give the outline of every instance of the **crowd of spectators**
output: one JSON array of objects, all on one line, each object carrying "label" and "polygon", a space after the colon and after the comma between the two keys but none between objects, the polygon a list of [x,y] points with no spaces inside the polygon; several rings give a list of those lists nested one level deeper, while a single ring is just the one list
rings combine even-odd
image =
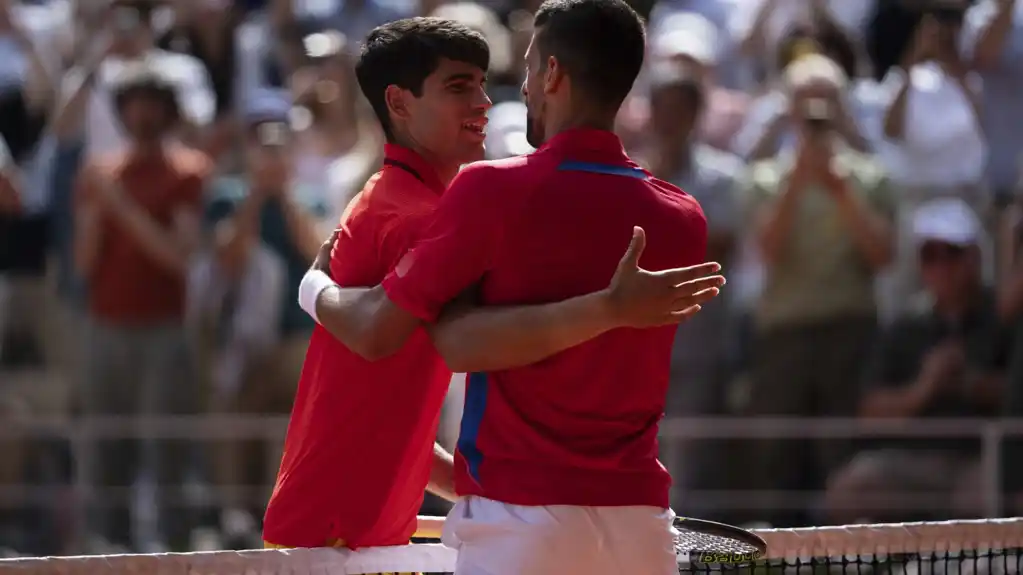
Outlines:
[{"label": "crowd of spectators", "polygon": [[[313,322],[295,303],[298,281],[352,197],[380,165],[383,137],[354,80],[353,58],[370,28],[398,18],[425,14],[457,19],[482,32],[491,45],[488,157],[529,153],[519,89],[536,0],[98,0],[0,0],[0,458],[0,549],[30,554],[258,547],[261,511],[275,474],[284,428],[245,440],[230,433],[200,441],[179,428],[172,440],[137,431],[156,416],[288,415]],[[1018,202],[1023,138],[1023,107],[1012,94],[1023,85],[1023,2],[1015,0],[636,0],[635,8],[648,17],[648,64],[619,117],[619,134],[631,155],[657,176],[678,185],[700,201],[709,223],[709,258],[722,263],[729,283],[721,296],[677,332],[666,417],[728,416],[849,418],[1001,417],[1023,414],[1023,337],[1016,337],[1023,308],[1023,204]],[[662,446],[674,476],[673,505],[688,514],[735,521],[761,520],[780,525],[980,516],[980,440],[974,437],[820,440],[673,440]],[[76,422],[101,416],[126,423],[119,434],[82,436],[31,422]],[[1023,487],[1011,477],[1023,459],[1005,454],[1007,514]],[[458,420],[457,375],[447,420]]]}]

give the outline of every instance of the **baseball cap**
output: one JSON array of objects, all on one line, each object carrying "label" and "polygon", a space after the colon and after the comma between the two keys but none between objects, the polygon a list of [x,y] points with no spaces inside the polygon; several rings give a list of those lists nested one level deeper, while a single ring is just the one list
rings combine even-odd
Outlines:
[{"label": "baseball cap", "polygon": [[291,100],[285,91],[262,88],[254,91],[246,101],[243,107],[242,117],[245,125],[252,133],[261,145],[276,147],[285,146],[290,139]]},{"label": "baseball cap", "polygon": [[289,122],[292,105],[289,94],[283,89],[258,88],[254,90],[244,102],[242,113],[243,122],[248,126],[266,122]]},{"label": "baseball cap", "polygon": [[932,241],[965,247],[977,244],[982,232],[981,222],[972,208],[963,200],[956,198],[942,198],[928,201],[918,207],[913,214],[912,227],[914,237],[918,244]]},{"label": "baseball cap", "polygon": [[651,41],[651,55],[656,58],[668,58],[682,56],[688,57],[703,65],[713,66],[718,61],[718,33],[713,23],[702,15],[686,12],[679,12],[666,17],[659,26]]}]

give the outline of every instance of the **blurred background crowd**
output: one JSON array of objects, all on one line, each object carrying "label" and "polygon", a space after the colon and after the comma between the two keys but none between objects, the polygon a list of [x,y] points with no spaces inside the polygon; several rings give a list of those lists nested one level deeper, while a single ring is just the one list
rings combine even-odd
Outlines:
[{"label": "blurred background crowd", "polygon": [[[0,545],[8,553],[53,554],[255,547],[312,321],[295,303],[298,281],[351,198],[381,163],[382,135],[352,76],[360,40],[377,24],[417,14],[459,19],[483,34],[491,45],[489,157],[529,153],[519,89],[536,0],[114,0],[0,0]],[[722,296],[678,331],[666,413],[668,419],[743,417],[752,430],[765,418],[855,418],[913,423],[951,418],[1010,418],[1023,413],[1023,338],[1016,337],[1023,307],[1023,216],[1018,204],[1023,138],[1023,105],[1013,91],[1023,87],[1023,1],[992,0],[636,0],[635,8],[648,17],[649,63],[619,117],[619,133],[634,159],[699,199],[709,220],[710,258],[723,263],[729,283]],[[773,437],[665,440],[662,453],[674,476],[673,506],[684,513],[735,522],[765,521],[777,526],[983,516],[984,472],[1000,472],[1001,513],[1018,513],[1020,457],[1004,441],[1000,467],[981,457],[981,438],[966,434],[818,439],[810,428],[799,440]],[[457,427],[460,377],[456,375],[440,438],[451,445]],[[161,156],[144,153],[169,138],[176,142]],[[181,416],[173,426],[148,426],[166,416]],[[430,498],[425,511],[444,512]]]}]

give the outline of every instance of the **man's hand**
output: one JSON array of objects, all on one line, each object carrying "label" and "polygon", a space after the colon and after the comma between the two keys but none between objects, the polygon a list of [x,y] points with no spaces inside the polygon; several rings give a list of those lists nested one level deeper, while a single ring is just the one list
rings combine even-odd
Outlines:
[{"label": "man's hand", "polygon": [[918,384],[925,396],[929,398],[950,393],[961,388],[962,379],[965,374],[965,355],[961,345],[957,342],[950,341],[941,344],[931,350],[925,357],[922,363]]},{"label": "man's hand", "polygon": [[321,245],[312,264],[311,269],[320,271],[330,276],[330,264],[333,247],[342,229],[336,228],[332,233],[328,239]]},{"label": "man's hand", "polygon": [[637,265],[645,246],[645,234],[642,228],[635,227],[630,244],[605,292],[611,315],[615,323],[622,327],[651,327],[674,324],[684,321],[699,311],[700,306],[718,295],[720,287],[725,284],[725,277],[715,274],[722,268],[717,262],[709,262],[690,267],[653,272],[644,270]]}]

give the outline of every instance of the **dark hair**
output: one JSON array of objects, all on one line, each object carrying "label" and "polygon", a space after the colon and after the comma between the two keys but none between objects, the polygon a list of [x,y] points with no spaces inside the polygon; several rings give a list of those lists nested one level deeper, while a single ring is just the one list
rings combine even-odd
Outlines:
[{"label": "dark hair", "polygon": [[821,26],[817,36],[817,40],[821,47],[822,53],[831,58],[841,67],[848,78],[854,78],[859,75],[860,67],[860,58],[857,48],[851,38],[835,24],[829,22]]},{"label": "dark hair", "polygon": [[386,88],[392,84],[410,91],[417,97],[421,96],[424,80],[435,71],[443,58],[473,64],[486,72],[490,59],[489,48],[483,36],[466,26],[451,20],[426,17],[417,17],[390,22],[372,30],[364,43],[355,71],[362,92],[371,105],[382,126],[388,141],[393,141],[392,127],[384,95]]},{"label": "dark hair", "polygon": [[181,114],[174,83],[158,69],[145,62],[131,65],[114,79],[112,94],[116,111],[123,116],[125,107],[130,99],[136,96],[150,96],[162,102],[166,110],[168,122],[172,126],[180,121]]},{"label": "dark hair", "polygon": [[539,51],[544,62],[551,56],[555,57],[575,83],[580,86],[594,103],[609,108],[617,108],[629,93],[642,67],[646,46],[644,25],[638,14],[623,0],[545,0],[537,11],[534,20]]}]

